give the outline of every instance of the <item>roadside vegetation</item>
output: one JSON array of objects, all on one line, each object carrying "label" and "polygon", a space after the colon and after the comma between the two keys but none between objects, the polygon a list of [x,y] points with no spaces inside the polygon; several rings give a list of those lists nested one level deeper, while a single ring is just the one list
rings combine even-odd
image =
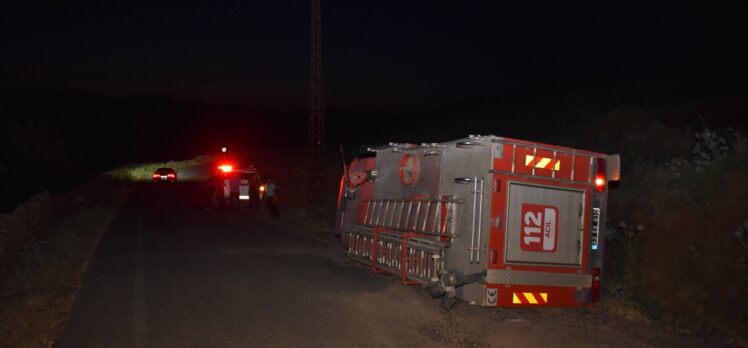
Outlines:
[{"label": "roadside vegetation", "polygon": [[38,194],[15,208],[11,214],[0,214],[0,347],[49,347],[64,327],[96,247],[128,195],[129,190],[126,185],[105,180],[100,180],[76,188],[64,194],[55,195],[45,192]]},{"label": "roadside vegetation", "polygon": [[43,117],[25,112],[19,112],[0,103],[0,213],[10,211],[18,204],[28,199],[31,195],[51,188],[58,189],[68,189],[64,183],[70,183],[76,176],[79,165],[76,157],[66,138]]},{"label": "roadside vegetation", "polygon": [[633,320],[652,320],[660,322],[668,329],[687,335],[714,335],[746,339],[748,327],[748,183],[745,179],[748,165],[748,144],[744,133],[734,128],[711,129],[704,117],[698,126],[684,127],[667,126],[657,122],[659,111],[647,111],[632,107],[622,107],[613,111],[597,123],[586,127],[576,127],[563,132],[572,135],[564,141],[570,145],[622,155],[623,173],[619,187],[610,191],[605,277],[606,309]]},{"label": "roadside vegetation", "polygon": [[126,185],[107,180],[96,179],[85,185],[92,177],[82,169],[75,153],[64,135],[41,116],[27,111],[19,111],[0,104],[0,347],[49,347],[64,325],[93,252],[111,220],[115,217],[129,190]]}]

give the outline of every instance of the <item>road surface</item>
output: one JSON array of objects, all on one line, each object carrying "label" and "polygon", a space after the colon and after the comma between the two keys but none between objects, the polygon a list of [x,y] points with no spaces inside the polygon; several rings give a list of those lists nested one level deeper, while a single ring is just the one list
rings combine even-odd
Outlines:
[{"label": "road surface", "polygon": [[[394,279],[369,272],[367,268],[347,259],[339,246],[306,236],[298,231],[283,227],[264,216],[205,210],[200,182],[142,186],[138,187],[100,244],[65,330],[55,343],[56,347],[304,347],[474,346],[517,347],[562,346],[618,346],[647,345],[658,337],[632,340],[630,335],[617,329],[612,334],[600,333],[600,323],[577,322],[578,312],[543,312],[528,319],[464,304],[447,313],[421,288],[400,286]],[[545,319],[546,313],[555,313],[558,318]]]}]

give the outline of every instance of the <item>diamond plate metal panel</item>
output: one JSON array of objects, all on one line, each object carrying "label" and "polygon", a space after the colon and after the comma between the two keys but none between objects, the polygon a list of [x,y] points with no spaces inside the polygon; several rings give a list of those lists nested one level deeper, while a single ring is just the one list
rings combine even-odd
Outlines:
[{"label": "diamond plate metal panel", "polygon": [[[492,163],[492,144],[489,137],[471,137],[443,144],[444,148],[442,159],[442,175],[441,182],[442,194],[452,196],[463,203],[455,217],[455,234],[461,237],[454,239],[452,245],[447,251],[448,268],[456,270],[460,274],[468,274],[478,272],[485,267],[490,226],[491,180],[490,170]],[[454,182],[459,178],[470,179],[461,183]],[[472,182],[476,177],[483,182],[478,184]],[[479,300],[470,298],[463,298],[467,300]]]},{"label": "diamond plate metal panel", "polygon": [[477,177],[481,178],[489,176],[489,172],[492,164],[492,143],[488,140],[472,140],[477,145],[461,146],[457,145],[460,141],[453,143],[445,148],[442,158],[442,168],[441,183],[444,194],[449,194],[449,191],[464,187],[464,185],[454,183],[454,178],[465,177]]},{"label": "diamond plate metal panel", "polygon": [[588,274],[577,274],[561,273],[539,272],[502,270],[487,270],[486,282],[492,284],[528,285],[535,286],[549,286],[591,288],[592,280],[592,276]]}]

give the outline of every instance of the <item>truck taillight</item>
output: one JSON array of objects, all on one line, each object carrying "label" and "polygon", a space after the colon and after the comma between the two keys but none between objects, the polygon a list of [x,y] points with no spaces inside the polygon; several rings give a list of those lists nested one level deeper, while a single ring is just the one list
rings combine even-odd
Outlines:
[{"label": "truck taillight", "polygon": [[604,192],[606,187],[607,182],[606,175],[606,166],[605,159],[601,158],[597,158],[596,174],[594,180],[595,188],[597,192]]},{"label": "truck taillight", "polygon": [[592,280],[590,296],[590,302],[595,303],[600,300],[601,288],[601,272],[600,268],[592,268],[591,272]]}]

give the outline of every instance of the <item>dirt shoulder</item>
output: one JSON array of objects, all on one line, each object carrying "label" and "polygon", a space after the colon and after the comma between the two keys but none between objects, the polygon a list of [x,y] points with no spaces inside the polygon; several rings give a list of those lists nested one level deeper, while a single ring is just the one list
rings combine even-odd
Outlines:
[{"label": "dirt shoulder", "polygon": [[[720,347],[743,347],[748,345],[730,335],[715,331],[693,332],[688,325],[673,325],[652,319],[630,306],[618,303],[616,299],[605,299],[597,306],[581,309],[552,308],[536,309],[487,309],[460,302],[452,311],[440,310],[437,300],[432,300],[426,289],[417,287],[408,288],[400,286],[393,277],[393,283],[387,291],[397,293],[404,291],[414,291],[419,294],[423,305],[435,307],[427,310],[428,316],[417,315],[419,332],[438,343],[445,343],[463,347],[526,347],[552,345],[560,347]],[[265,212],[261,213],[263,219],[291,228],[315,238],[337,245],[339,241],[333,234],[330,222],[320,218],[306,216],[301,208],[288,207],[280,219],[265,216]],[[367,272],[368,268],[361,266],[361,272]],[[383,316],[391,314],[381,312]]]},{"label": "dirt shoulder", "polygon": [[[407,329],[417,331],[419,335],[437,345],[445,344],[461,347],[647,347],[740,347],[746,344],[717,332],[696,333],[647,318],[644,314],[609,299],[595,306],[587,308],[546,308],[540,309],[484,308],[461,302],[449,312],[440,308],[438,299],[432,299],[426,288],[401,286],[395,277],[379,274],[381,278],[389,279],[392,283],[384,290],[387,296],[377,296],[370,294],[360,294],[361,298],[350,299],[342,307],[354,309],[359,317],[371,318],[365,324],[387,337],[403,329],[385,323],[391,323],[393,315],[407,319]],[[328,236],[319,235],[320,231],[290,221],[268,217],[260,217],[266,221],[290,228],[302,234],[337,245],[338,241]],[[367,266],[350,261],[357,265],[361,274],[371,272]]]},{"label": "dirt shoulder", "polygon": [[[2,252],[6,257],[0,287],[0,347],[50,347],[63,328],[88,268],[88,264],[108,226],[126,200],[130,190],[125,184],[101,180],[79,187],[64,195],[55,196],[44,194],[21,206],[12,214],[4,214],[0,223],[4,240]],[[38,223],[29,225],[27,221],[35,221]]]}]

